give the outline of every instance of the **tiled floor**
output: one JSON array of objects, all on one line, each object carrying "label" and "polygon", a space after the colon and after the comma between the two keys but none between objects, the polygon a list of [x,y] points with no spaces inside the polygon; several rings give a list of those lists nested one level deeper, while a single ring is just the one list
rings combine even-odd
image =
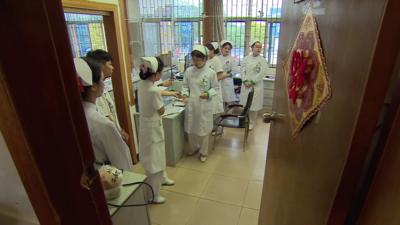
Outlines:
[{"label": "tiled floor", "polygon": [[[217,139],[215,151],[211,150],[214,137],[210,137],[210,153],[206,163],[201,163],[196,156],[182,158],[176,167],[167,167],[168,176],[176,182],[175,186],[163,187],[161,193],[167,200],[166,204],[150,206],[150,216],[153,225],[257,225],[260,205],[266,158],[266,153],[269,131],[269,125],[264,123],[260,120],[255,128],[249,135],[246,152],[242,152],[243,130],[239,129],[225,129],[223,137]],[[143,173],[143,169],[139,162],[135,167],[135,172]]]}]

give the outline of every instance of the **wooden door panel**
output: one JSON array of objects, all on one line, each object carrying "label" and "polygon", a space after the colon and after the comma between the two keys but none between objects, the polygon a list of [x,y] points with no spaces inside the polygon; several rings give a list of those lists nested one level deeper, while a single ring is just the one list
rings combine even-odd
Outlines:
[{"label": "wooden door panel", "polygon": [[[363,100],[364,91],[370,75],[369,71],[374,52],[382,16],[385,8],[385,1],[363,1],[359,0],[345,1],[325,0],[320,3],[326,14],[316,16],[333,91],[333,97],[322,109],[319,116],[315,118],[307,125],[297,138],[292,139],[287,116],[284,120],[274,121],[271,127],[261,208],[259,219],[259,225],[323,225],[327,224],[347,160],[356,126],[359,119],[360,108]],[[284,1],[283,5],[280,44],[274,100],[273,111],[287,115],[288,107],[285,81],[282,69],[304,17],[303,11],[305,3],[295,4],[291,1]],[[368,127],[375,127],[379,111],[375,117],[370,117]],[[366,130],[365,136],[361,141],[369,141],[368,137],[372,136],[373,130]],[[381,105],[384,100],[378,98],[374,104]],[[385,78],[381,82],[385,86]]]},{"label": "wooden door panel", "polygon": [[[0,3],[0,17],[4,22],[0,29],[2,34],[0,38],[2,53],[1,64],[4,74],[4,80],[11,100],[16,112],[13,116],[20,122],[21,130],[28,145],[24,150],[33,160],[19,170],[23,182],[27,183],[31,179],[40,179],[31,176],[28,180],[29,172],[29,163],[33,164],[32,169],[37,168],[37,174],[41,179],[37,182],[41,187],[36,189],[29,186],[25,186],[27,192],[31,199],[35,199],[39,194],[47,196],[49,201],[44,200],[40,203],[32,201],[35,211],[51,208],[50,215],[38,213],[38,218],[41,224],[111,225],[110,220],[99,178],[95,179],[91,191],[82,188],[80,184],[80,178],[87,163],[93,161],[94,157],[76,78],[61,2],[52,0],[35,1],[25,0],[17,1],[7,0]],[[16,168],[21,168],[20,161],[16,160]],[[54,218],[53,223],[48,222],[49,218]],[[46,193],[35,193],[37,189]],[[10,150],[15,148],[10,145]]]}]

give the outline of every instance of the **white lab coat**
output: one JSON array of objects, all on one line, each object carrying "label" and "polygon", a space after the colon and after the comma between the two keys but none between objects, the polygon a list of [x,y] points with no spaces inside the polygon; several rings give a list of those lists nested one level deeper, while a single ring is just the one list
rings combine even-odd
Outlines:
[{"label": "white lab coat", "polygon": [[96,106],[99,113],[111,120],[115,125],[120,132],[122,130],[118,120],[117,114],[115,108],[114,100],[113,99],[107,90],[105,90],[103,94],[103,95],[96,99]]},{"label": "white lab coat", "polygon": [[240,98],[240,104],[245,105],[247,101],[248,94],[252,88],[247,88],[243,85],[245,81],[249,81],[256,84],[253,85],[254,89],[254,94],[252,104],[250,110],[255,111],[261,110],[263,106],[263,79],[266,75],[266,73],[268,66],[266,59],[259,55],[255,57],[251,54],[244,58],[241,68],[241,76],[243,84],[242,83]]},{"label": "white lab coat", "polygon": [[[224,102],[233,102],[237,100],[236,97],[234,90],[234,86],[233,79],[232,77],[227,77],[221,81],[222,93],[222,97]],[[219,55],[221,56],[218,56],[223,65],[224,72],[225,72],[229,75],[233,75],[239,72],[240,68],[238,65],[238,63],[235,58],[229,55],[227,56]]]},{"label": "white lab coat", "polygon": [[[213,97],[214,105],[214,113],[212,114],[217,114],[225,112],[224,111],[222,95],[221,81],[218,81],[219,87],[219,92],[218,90],[217,95],[214,99]],[[219,72],[223,72],[223,65],[220,59],[216,56],[212,57],[214,58],[208,60],[207,62],[207,66],[209,66],[212,70],[218,74]]]},{"label": "white lab coat", "polygon": [[139,82],[138,89],[138,102],[140,111],[139,128],[139,147],[140,159],[147,174],[154,174],[159,172],[165,170],[166,166],[165,145],[164,133],[162,119],[158,112],[159,109],[163,107],[163,101],[160,93],[160,89],[154,85],[152,81],[148,80],[143,80]]},{"label": "white lab coat", "polygon": [[90,102],[83,101],[83,105],[91,139],[96,161],[100,163],[110,162],[114,166],[120,169],[131,170],[133,165],[131,158],[130,152],[128,147],[121,137],[117,129],[113,123],[108,119],[99,113],[96,109],[96,105]]},{"label": "white lab coat", "polygon": [[[207,135],[212,131],[213,125],[213,111],[214,102],[212,99],[217,96],[219,89],[219,85],[217,79],[216,73],[207,66],[206,65],[199,69],[193,66],[187,69],[185,73],[183,82],[182,91],[182,95],[189,96],[185,111],[185,131],[190,134],[194,134],[199,136],[203,136]],[[209,99],[200,99],[200,95],[206,91],[209,93]]]}]

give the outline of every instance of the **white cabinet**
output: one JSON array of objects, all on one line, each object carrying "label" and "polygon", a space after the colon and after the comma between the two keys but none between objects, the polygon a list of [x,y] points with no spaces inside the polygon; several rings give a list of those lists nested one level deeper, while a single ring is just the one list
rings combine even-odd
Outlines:
[{"label": "white cabinet", "polygon": [[[163,125],[165,137],[166,164],[169,166],[175,167],[178,162],[182,157],[184,150],[185,137],[184,126],[184,108],[176,106],[173,106],[172,103],[165,106],[165,112],[163,118]],[[140,113],[134,113],[134,118],[136,126],[136,133],[138,138],[139,132],[139,119]],[[139,153],[139,160],[140,158],[140,151]]]},{"label": "white cabinet", "polygon": [[274,93],[275,80],[274,79],[266,78],[263,80],[264,84],[264,90],[263,107],[266,109],[270,111],[272,110],[273,99]]}]

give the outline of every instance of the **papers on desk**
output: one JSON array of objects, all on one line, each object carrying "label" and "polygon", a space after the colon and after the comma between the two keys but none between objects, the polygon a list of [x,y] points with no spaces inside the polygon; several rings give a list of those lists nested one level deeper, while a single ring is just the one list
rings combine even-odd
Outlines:
[{"label": "papers on desk", "polygon": [[165,106],[165,111],[163,115],[163,117],[179,113],[183,111],[185,109],[181,107],[167,106],[166,108]]},{"label": "papers on desk", "polygon": [[173,104],[173,106],[180,107],[185,107],[185,103],[181,101],[174,101]]}]

